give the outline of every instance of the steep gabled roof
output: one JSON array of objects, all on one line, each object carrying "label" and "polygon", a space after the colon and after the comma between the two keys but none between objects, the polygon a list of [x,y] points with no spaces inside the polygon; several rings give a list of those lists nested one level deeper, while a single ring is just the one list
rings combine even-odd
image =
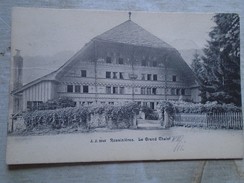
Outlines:
[{"label": "steep gabled roof", "polygon": [[146,30],[132,21],[128,20],[123,23],[113,28],[94,38],[95,39],[112,42],[127,44],[139,46],[149,47],[158,48],[172,48],[170,45],[163,41]]}]

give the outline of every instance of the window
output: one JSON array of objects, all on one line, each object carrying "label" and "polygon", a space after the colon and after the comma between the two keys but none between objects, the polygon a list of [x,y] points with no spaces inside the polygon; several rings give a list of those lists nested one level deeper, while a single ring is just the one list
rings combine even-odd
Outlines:
[{"label": "window", "polygon": [[106,87],[106,92],[107,94],[111,94],[111,87],[109,86]]},{"label": "window", "polygon": [[141,62],[142,66],[147,66],[147,64],[146,60],[142,60],[142,64]]},{"label": "window", "polygon": [[83,106],[85,105],[85,102],[84,101],[80,101],[79,104]]},{"label": "window", "polygon": [[113,87],[113,94],[118,94],[118,87]]},{"label": "window", "polygon": [[120,79],[124,79],[123,74],[121,71],[119,74]]},{"label": "window", "polygon": [[27,101],[27,109],[31,109],[32,107],[31,108],[32,104],[31,106],[31,101]]},{"label": "window", "polygon": [[171,95],[176,95],[176,89],[172,88],[171,91]]},{"label": "window", "polygon": [[87,73],[86,70],[81,70],[81,77],[87,77]]},{"label": "window", "polygon": [[141,94],[144,95],[146,94],[146,88],[141,88]]},{"label": "window", "polygon": [[119,64],[124,64],[124,62],[123,58],[119,58],[118,61]]},{"label": "window", "polygon": [[145,74],[142,74],[141,80],[145,80]]},{"label": "window", "polygon": [[93,103],[92,101],[88,101],[87,104],[90,105]]},{"label": "window", "polygon": [[151,95],[151,88],[147,88],[147,94],[150,95]]},{"label": "window", "polygon": [[143,106],[147,106],[147,102],[143,102]]},{"label": "window", "polygon": [[153,67],[157,67],[158,63],[157,65],[157,61],[153,61],[152,65]]},{"label": "window", "polygon": [[126,89],[124,87],[120,87],[120,94],[124,94],[126,92],[124,90]]},{"label": "window", "polygon": [[73,91],[73,85],[67,85],[67,92],[72,93]]},{"label": "window", "polygon": [[185,95],[185,89],[181,89],[181,95]]},{"label": "window", "polygon": [[139,100],[137,103],[140,107],[141,103]]},{"label": "window", "polygon": [[111,72],[106,72],[106,78],[111,78]]},{"label": "window", "polygon": [[151,80],[151,74],[147,74],[147,80]]},{"label": "window", "polygon": [[157,92],[157,88],[152,88],[152,94],[156,95],[157,94],[156,90]]},{"label": "window", "polygon": [[180,95],[180,89],[176,89],[176,95]]},{"label": "window", "polygon": [[106,59],[106,63],[112,63],[112,61],[111,57],[107,56]]},{"label": "window", "polygon": [[175,82],[176,82],[176,75],[173,75],[172,77],[172,81]]},{"label": "window", "polygon": [[75,85],[75,91],[76,93],[80,93],[81,92],[81,88],[80,85]]},{"label": "window", "polygon": [[154,102],[150,102],[150,108],[152,109],[156,108],[154,106]]},{"label": "window", "polygon": [[89,93],[89,89],[88,86],[84,85],[86,86],[83,86],[83,93]]},{"label": "window", "polygon": [[157,75],[155,73],[153,76],[153,80],[156,81],[157,81]]},{"label": "window", "polygon": [[40,101],[27,101],[27,109],[32,110],[39,109],[39,106],[44,102]]},{"label": "window", "polygon": [[117,79],[117,72],[113,72],[113,79]]},{"label": "window", "polygon": [[110,105],[114,105],[114,102],[109,102]]}]

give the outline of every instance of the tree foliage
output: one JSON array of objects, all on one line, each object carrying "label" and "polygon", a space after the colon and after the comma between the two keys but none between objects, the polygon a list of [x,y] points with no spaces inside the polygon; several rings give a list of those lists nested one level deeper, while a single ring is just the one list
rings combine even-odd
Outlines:
[{"label": "tree foliage", "polygon": [[193,65],[193,69],[198,77],[200,86],[202,101],[204,104],[208,101],[216,101],[221,104],[224,103],[233,103],[240,106],[241,104],[241,98],[240,75],[240,33],[239,16],[236,14],[217,14],[213,17],[213,21],[217,24],[216,25],[209,34],[210,39],[204,49],[204,55],[201,59],[203,60],[199,62],[199,57],[194,56]]}]

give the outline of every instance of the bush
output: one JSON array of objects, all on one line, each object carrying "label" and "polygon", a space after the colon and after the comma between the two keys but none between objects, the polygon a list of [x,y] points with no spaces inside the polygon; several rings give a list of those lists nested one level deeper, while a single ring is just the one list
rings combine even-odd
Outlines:
[{"label": "bush", "polygon": [[154,110],[147,106],[142,106],[141,109],[141,111],[145,113],[145,119],[150,120],[158,120],[159,117],[157,112],[154,111]]}]

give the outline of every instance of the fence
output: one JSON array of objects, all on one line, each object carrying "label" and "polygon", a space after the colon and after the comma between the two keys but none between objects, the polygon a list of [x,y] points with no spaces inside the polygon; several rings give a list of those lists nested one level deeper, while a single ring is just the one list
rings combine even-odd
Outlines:
[{"label": "fence", "polygon": [[194,127],[194,126],[198,127],[215,128],[237,129],[242,129],[243,127],[243,122],[242,113],[240,112],[227,112],[226,113],[222,113],[202,114],[189,114],[179,113],[174,116],[174,125],[179,126],[190,126]]}]

